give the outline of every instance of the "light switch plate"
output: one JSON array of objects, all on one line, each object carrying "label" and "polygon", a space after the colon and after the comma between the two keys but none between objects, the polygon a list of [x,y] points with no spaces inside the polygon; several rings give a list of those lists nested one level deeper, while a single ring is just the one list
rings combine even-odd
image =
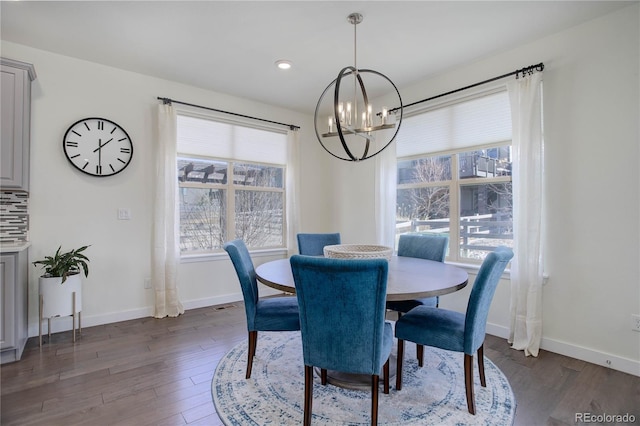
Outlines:
[{"label": "light switch plate", "polygon": [[131,213],[130,209],[126,208],[119,208],[118,211],[118,220],[130,220],[131,218]]}]

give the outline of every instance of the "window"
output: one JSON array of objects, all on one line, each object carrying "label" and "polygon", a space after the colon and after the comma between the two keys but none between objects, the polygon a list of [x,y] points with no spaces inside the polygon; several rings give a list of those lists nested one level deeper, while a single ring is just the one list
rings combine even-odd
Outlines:
[{"label": "window", "polygon": [[398,136],[396,236],[407,232],[446,233],[450,239],[448,258],[452,261],[480,261],[498,245],[512,246],[513,236],[511,167],[511,120],[507,93],[502,91],[476,98],[439,106],[410,116],[402,125],[402,134]]},{"label": "window", "polygon": [[179,187],[180,227],[180,247],[182,255],[189,254],[209,253],[220,251],[224,242],[238,238],[243,239],[249,248],[281,248],[286,246],[285,204],[286,135],[270,129],[249,127],[234,123],[214,120],[210,118],[178,115],[178,148],[177,163]]}]

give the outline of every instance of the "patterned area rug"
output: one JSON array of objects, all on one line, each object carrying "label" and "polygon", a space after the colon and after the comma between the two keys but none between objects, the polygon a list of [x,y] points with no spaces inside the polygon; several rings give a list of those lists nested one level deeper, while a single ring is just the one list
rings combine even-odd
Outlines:
[{"label": "patterned area rug", "polygon": [[[425,360],[424,367],[419,368],[415,356],[415,345],[406,342],[403,370],[403,387],[401,391],[395,391],[395,378],[391,379],[390,393],[385,395],[380,387],[379,400],[379,425],[512,425],[517,404],[506,376],[485,356],[486,388],[481,387],[476,370],[474,387],[476,406],[476,416],[467,413],[462,354],[426,347],[424,351]],[[226,425],[301,425],[303,417],[304,373],[300,332],[261,332],[259,336],[251,379],[245,381],[247,343],[240,344],[227,353],[219,363],[212,381],[212,396],[218,415]],[[371,390],[351,390],[331,385],[322,386],[317,376],[314,384],[312,424],[317,425],[365,425],[370,423]]]}]

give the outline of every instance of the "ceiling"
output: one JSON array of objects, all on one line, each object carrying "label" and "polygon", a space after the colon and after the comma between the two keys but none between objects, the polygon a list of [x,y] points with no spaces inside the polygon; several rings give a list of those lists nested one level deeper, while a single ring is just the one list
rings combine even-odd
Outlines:
[{"label": "ceiling", "polygon": [[[1,1],[0,6],[0,27],[3,40],[144,74],[312,114],[320,94],[344,66],[353,65],[354,55],[353,27],[345,18],[352,12],[360,12],[365,18],[357,27],[357,66],[385,73],[401,89],[406,86],[457,66],[507,50],[576,25],[630,4],[616,1],[344,1],[72,1]],[[293,68],[284,72],[273,65],[278,58],[293,61]],[[542,58],[531,58],[533,64]]]}]

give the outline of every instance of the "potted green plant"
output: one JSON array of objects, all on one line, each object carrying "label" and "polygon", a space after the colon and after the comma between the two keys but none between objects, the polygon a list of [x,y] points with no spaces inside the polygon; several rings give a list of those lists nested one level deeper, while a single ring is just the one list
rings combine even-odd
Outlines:
[{"label": "potted green plant", "polygon": [[48,278],[61,277],[60,284],[64,283],[70,275],[74,275],[84,271],[85,277],[88,277],[88,265],[89,259],[82,252],[90,246],[84,246],[78,249],[72,250],[65,253],[60,253],[61,245],[53,256],[47,256],[42,260],[34,261],[32,265],[36,266],[41,265],[45,269],[45,273],[42,277]]},{"label": "potted green plant", "polygon": [[48,326],[49,336],[51,332],[51,317],[73,316],[73,332],[75,342],[75,319],[77,313],[80,326],[80,314],[82,310],[81,272],[87,277],[89,272],[88,266],[89,260],[83,252],[90,246],[85,246],[66,252],[61,252],[61,245],[53,256],[46,256],[41,260],[34,261],[32,265],[44,268],[45,272],[39,279],[39,295],[40,343],[42,334],[42,318],[49,318]]}]

